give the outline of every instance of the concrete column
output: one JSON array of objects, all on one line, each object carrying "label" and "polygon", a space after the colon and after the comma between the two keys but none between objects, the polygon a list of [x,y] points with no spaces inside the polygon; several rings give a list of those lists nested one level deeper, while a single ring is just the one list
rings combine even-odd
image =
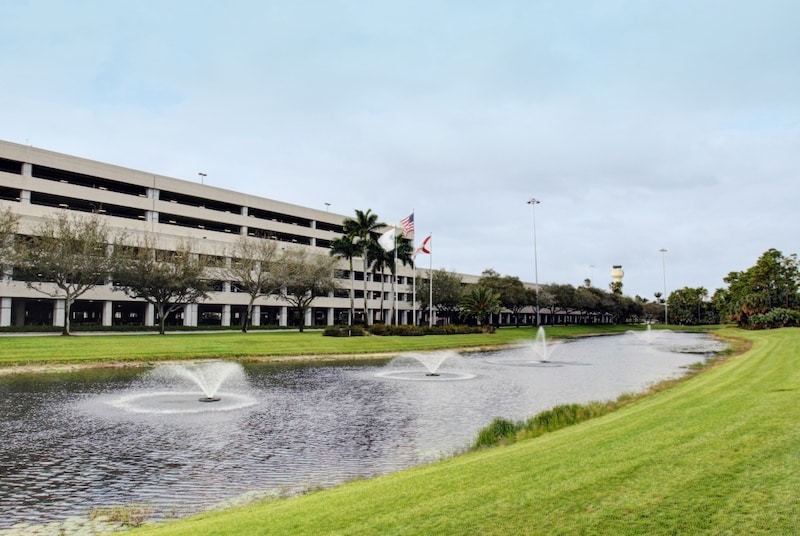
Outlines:
[{"label": "concrete column", "polygon": [[279,326],[286,327],[288,322],[288,307],[286,306],[281,306],[280,308],[279,319]]},{"label": "concrete column", "polygon": [[250,324],[253,326],[260,326],[261,305],[254,305],[251,313]]},{"label": "concrete column", "polygon": [[53,306],[53,326],[62,327],[65,325],[65,299],[55,299]]},{"label": "concrete column", "polygon": [[30,163],[23,163],[22,166],[22,175],[26,177],[31,177],[32,175],[32,164]]},{"label": "concrete column", "polygon": [[102,326],[111,326],[113,323],[113,301],[106,301],[103,303],[102,322]]},{"label": "concrete column", "polygon": [[[159,218],[159,212],[154,210],[146,210],[146,222],[152,222],[157,223]],[[147,199],[158,200],[160,196],[160,190],[153,188],[148,188],[146,192]]]},{"label": "concrete column", "polygon": [[334,325],[335,321],[335,311],[333,307],[329,307],[327,313],[327,319],[326,323],[329,327],[330,326]]},{"label": "concrete column", "polygon": [[224,304],[222,307],[221,325],[229,327],[231,324],[231,306],[228,304]]},{"label": "concrete column", "polygon": [[146,305],[144,323],[145,326],[155,326],[155,307],[152,303],[147,303]]},{"label": "concrete column", "polygon": [[7,327],[11,325],[11,315],[12,299],[9,297],[0,298],[0,327]]},{"label": "concrete column", "polygon": [[20,202],[23,203],[30,204],[31,200],[31,192],[28,190],[22,190],[20,196]]},{"label": "concrete column", "polygon": [[198,304],[188,304],[184,306],[184,326],[189,326],[196,327],[198,324]]},{"label": "concrete column", "polygon": [[304,322],[306,326],[311,326],[313,321],[313,313],[312,308],[310,308],[306,310],[305,314],[305,318]]}]

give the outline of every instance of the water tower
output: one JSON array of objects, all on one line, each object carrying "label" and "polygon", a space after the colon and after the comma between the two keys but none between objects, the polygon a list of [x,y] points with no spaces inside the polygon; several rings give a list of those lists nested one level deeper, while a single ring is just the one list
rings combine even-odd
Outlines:
[{"label": "water tower", "polygon": [[613,265],[610,275],[612,280],[612,284],[617,284],[617,283],[621,284],[624,276],[624,272],[621,265]]}]

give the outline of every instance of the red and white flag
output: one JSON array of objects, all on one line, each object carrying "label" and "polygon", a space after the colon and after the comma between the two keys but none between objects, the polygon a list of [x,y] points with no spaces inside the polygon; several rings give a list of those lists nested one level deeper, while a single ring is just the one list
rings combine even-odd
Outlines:
[{"label": "red and white flag", "polygon": [[431,235],[427,236],[421,244],[415,251],[413,257],[415,259],[418,253],[431,254]]}]

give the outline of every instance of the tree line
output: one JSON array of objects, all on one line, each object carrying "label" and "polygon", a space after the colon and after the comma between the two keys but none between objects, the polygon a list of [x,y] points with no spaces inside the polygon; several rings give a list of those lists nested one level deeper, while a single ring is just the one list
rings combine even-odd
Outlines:
[{"label": "tree line", "polygon": [[92,288],[110,283],[131,298],[143,300],[154,307],[161,335],[165,332],[165,324],[169,315],[186,305],[207,299],[214,280],[229,280],[250,297],[241,330],[246,332],[255,299],[272,295],[284,301],[299,314],[301,332],[305,315],[315,297],[326,296],[339,288],[334,276],[335,257],[313,253],[304,248],[284,247],[279,241],[242,236],[220,257],[194,253],[189,241],[179,242],[175,248],[162,249],[156,239],[150,236],[134,238],[123,232],[113,233],[99,217],[61,213],[43,219],[30,235],[19,235],[17,217],[8,210],[0,214],[0,271],[5,274],[12,269],[14,279],[47,296],[63,299],[65,304],[64,335],[70,335],[70,311],[74,302]]},{"label": "tree line", "polygon": [[[75,301],[93,287],[112,282],[114,287],[130,296],[153,305],[163,334],[168,316],[185,305],[207,299],[213,279],[232,281],[239,291],[250,295],[241,331],[247,331],[256,299],[272,295],[286,302],[300,316],[300,327],[314,299],[341,290],[334,272],[337,258],[349,262],[349,323],[368,323],[367,272],[396,275],[399,263],[413,266],[414,256],[412,241],[396,234],[393,251],[378,244],[380,233],[388,227],[370,210],[356,210],[354,217],[343,220],[343,235],[332,241],[329,255],[321,255],[274,240],[242,236],[220,256],[193,254],[190,242],[180,242],[176,248],[164,251],[153,237],[133,238],[122,232],[113,233],[99,217],[58,214],[43,219],[30,235],[18,235],[18,217],[8,209],[0,213],[0,275],[13,270],[15,279],[44,294],[65,300],[65,322],[63,333],[69,334],[70,308]],[[500,310],[509,311],[518,326],[523,310],[537,305],[555,315],[575,315],[587,321],[608,314],[614,323],[660,321],[667,313],[669,323],[692,325],[733,322],[742,327],[762,328],[800,325],[800,270],[796,253],[788,256],[775,249],[769,249],[747,270],[729,273],[724,279],[727,287],[716,290],[712,297],[706,289],[686,287],[671,292],[666,298],[656,291],[654,300],[624,296],[621,285],[611,285],[608,291],[593,286],[587,279],[582,286],[555,283],[542,285],[538,293],[515,276],[504,276],[491,269],[484,270],[476,284],[464,285],[460,275],[440,268],[418,281],[415,298],[423,312],[435,312],[443,322],[497,323]],[[363,273],[363,308],[358,319],[355,309],[355,281],[354,260],[361,258]],[[381,277],[381,312],[383,316],[385,277]],[[397,320],[380,316],[379,323]]]}]

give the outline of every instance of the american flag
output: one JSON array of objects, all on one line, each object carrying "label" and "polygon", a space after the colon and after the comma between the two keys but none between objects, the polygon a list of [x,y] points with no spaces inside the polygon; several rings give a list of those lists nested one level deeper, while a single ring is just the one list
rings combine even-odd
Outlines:
[{"label": "american flag", "polygon": [[414,214],[413,211],[410,215],[400,221],[400,224],[403,230],[403,236],[407,236],[414,233]]}]

